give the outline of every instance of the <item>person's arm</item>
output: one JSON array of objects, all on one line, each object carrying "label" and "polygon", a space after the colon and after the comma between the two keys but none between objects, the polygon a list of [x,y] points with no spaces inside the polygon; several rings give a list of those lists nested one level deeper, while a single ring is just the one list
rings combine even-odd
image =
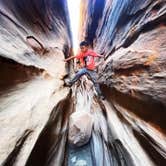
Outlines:
[{"label": "person's arm", "polygon": [[102,55],[96,54],[98,56],[96,57],[103,58],[105,57]]},{"label": "person's arm", "polygon": [[[94,51],[93,56],[95,57],[104,58],[104,56],[96,53]],[[95,66],[97,67],[103,63],[103,61],[101,61],[97,63],[96,64]]]},{"label": "person's arm", "polygon": [[80,59],[81,58],[81,54],[80,53],[75,56],[72,56],[66,59],[63,60],[66,62],[70,60],[75,58]]},{"label": "person's arm", "polygon": [[72,56],[66,59],[63,60],[66,62],[77,57],[78,56]]},{"label": "person's arm", "polygon": [[97,53],[93,51],[92,50],[91,55],[95,57],[104,58],[104,56],[102,55],[97,54]]}]

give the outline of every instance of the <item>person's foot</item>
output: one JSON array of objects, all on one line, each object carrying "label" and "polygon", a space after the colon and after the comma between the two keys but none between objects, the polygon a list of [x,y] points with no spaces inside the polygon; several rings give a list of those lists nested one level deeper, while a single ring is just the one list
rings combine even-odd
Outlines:
[{"label": "person's foot", "polygon": [[71,82],[69,81],[65,81],[65,84],[63,85],[70,87],[72,86]]},{"label": "person's foot", "polygon": [[105,100],[105,96],[101,95],[99,97],[101,100]]},{"label": "person's foot", "polygon": [[102,100],[105,100],[105,96],[100,96],[101,101]]}]

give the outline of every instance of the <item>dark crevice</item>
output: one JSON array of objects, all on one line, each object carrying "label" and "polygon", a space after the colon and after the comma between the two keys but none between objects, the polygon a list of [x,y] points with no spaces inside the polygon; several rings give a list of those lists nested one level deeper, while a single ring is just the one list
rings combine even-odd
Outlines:
[{"label": "dark crevice", "polygon": [[145,32],[152,31],[154,29],[155,29],[161,26],[161,25],[166,26],[166,14],[162,16],[156,20],[155,20],[151,22],[149,22],[142,27],[142,33],[147,33]]},{"label": "dark crevice", "polygon": [[63,160],[66,152],[63,152],[63,148],[61,144],[62,139],[64,138],[63,146],[64,144],[65,146],[67,139],[67,135],[68,129],[67,124],[68,126],[68,118],[71,113],[73,105],[72,99],[71,98],[71,94],[69,94],[66,99],[63,100],[59,102],[57,106],[53,109],[49,119],[45,127],[41,133],[34,147],[28,160],[26,164],[26,166],[38,166],[36,165],[45,166],[51,166],[54,159],[55,158],[61,153],[61,164],[63,164]]},{"label": "dark crevice", "polygon": [[114,70],[114,73],[118,76],[122,75],[129,76],[134,74],[132,73],[136,73],[134,72],[141,74],[141,73],[145,73],[146,70],[148,73],[149,69],[149,66],[142,64],[138,64],[133,66],[132,67],[120,69]]},{"label": "dark crevice", "polygon": [[113,144],[113,148],[115,152],[115,155],[117,159],[118,163],[119,166],[134,166],[134,164],[130,156],[130,155],[126,149],[123,145],[120,140],[116,139],[112,144]]},{"label": "dark crevice", "polygon": [[156,165],[165,166],[166,160],[153,146],[155,146],[156,147],[162,151],[162,149],[156,144],[154,140],[143,131],[141,131],[142,133],[139,132],[133,129],[133,132],[136,137],[143,148],[147,153],[152,160]]},{"label": "dark crevice", "polygon": [[25,34],[28,34],[26,30],[20,25],[19,25],[12,19],[6,14],[1,11],[0,10],[0,15],[4,16],[6,18],[11,22],[17,27],[22,30]]},{"label": "dark crevice", "polygon": [[94,6],[92,2],[91,1],[88,5],[89,13],[90,16],[91,14],[91,19],[92,21],[86,26],[88,26],[86,34],[85,40],[89,41],[89,42],[92,46],[93,48],[93,41],[96,36],[96,32],[99,22],[102,17],[103,12],[105,4],[105,0],[96,0],[94,4]]},{"label": "dark crevice", "polygon": [[161,2],[157,4],[154,6],[153,5],[152,11],[159,11],[165,4],[165,2],[162,2],[161,0]]},{"label": "dark crevice", "polygon": [[153,31],[151,30],[158,28],[156,27],[160,27],[160,25],[166,25],[166,14],[157,19],[153,21],[151,21],[139,28],[134,30],[132,33],[133,34],[130,34],[121,46],[122,47],[126,48],[130,46],[131,44],[135,42],[140,35],[149,31]]},{"label": "dark crevice", "polygon": [[15,162],[18,156],[20,151],[24,144],[24,143],[28,137],[32,132],[32,130],[26,130],[19,140],[17,141],[14,149],[9,155],[5,161],[2,165],[5,166],[10,166],[14,165]]},{"label": "dark crevice", "polygon": [[[111,49],[111,50],[108,55],[104,57],[104,61],[105,60],[109,57],[117,50],[119,49],[114,47],[112,48]],[[104,53],[103,52],[103,54],[104,54]]]},{"label": "dark crevice", "polygon": [[[129,94],[125,94],[120,92],[113,88],[110,89],[108,86],[103,85],[102,88],[103,92],[109,102],[110,101],[112,104],[113,102],[116,108],[116,103],[127,110],[128,111],[133,113],[143,120],[152,124],[155,126],[157,126],[157,129],[161,131],[160,132],[166,133],[166,126],[165,122],[166,112],[163,110],[166,110],[165,106],[159,101],[154,100],[152,97],[144,94],[142,97],[138,98],[130,96]],[[135,92],[135,96],[140,95]]]},{"label": "dark crevice", "polygon": [[21,83],[23,83],[30,80],[34,77],[40,75],[44,70],[45,69],[40,69],[33,66],[26,66],[15,61],[11,59],[5,58],[0,56],[0,64],[1,68],[0,73],[0,95],[4,93],[4,91],[8,90],[8,91],[18,84]]}]

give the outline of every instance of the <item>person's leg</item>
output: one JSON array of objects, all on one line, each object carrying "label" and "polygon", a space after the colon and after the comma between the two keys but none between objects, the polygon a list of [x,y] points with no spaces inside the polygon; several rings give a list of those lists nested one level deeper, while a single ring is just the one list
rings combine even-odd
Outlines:
[{"label": "person's leg", "polygon": [[94,71],[87,70],[87,73],[94,85],[97,93],[99,97],[100,96],[103,96],[102,92],[101,92],[99,84],[97,82],[97,73]]},{"label": "person's leg", "polygon": [[86,74],[87,73],[87,69],[85,68],[83,68],[79,70],[75,75],[69,82],[69,84],[73,85],[81,76]]}]

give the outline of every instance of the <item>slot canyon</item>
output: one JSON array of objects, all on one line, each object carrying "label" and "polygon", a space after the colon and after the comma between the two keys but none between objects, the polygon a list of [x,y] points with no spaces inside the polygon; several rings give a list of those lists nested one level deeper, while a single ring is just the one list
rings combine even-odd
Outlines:
[{"label": "slot canyon", "polygon": [[[80,0],[79,13],[79,20],[78,33],[72,29],[71,23],[74,19],[70,12],[75,12],[74,8],[70,9],[77,1],[65,0],[0,0],[0,115],[0,166],[166,166],[166,54],[166,15],[166,0]],[[97,69],[97,81],[106,100],[99,99],[91,80],[85,75],[71,87],[65,86],[65,81],[72,78],[77,70],[77,65],[75,61],[65,62],[65,59],[75,54],[74,47],[84,40],[88,41],[93,50],[104,57],[96,60],[100,64]],[[78,44],[73,39],[76,34],[78,38]]]}]

